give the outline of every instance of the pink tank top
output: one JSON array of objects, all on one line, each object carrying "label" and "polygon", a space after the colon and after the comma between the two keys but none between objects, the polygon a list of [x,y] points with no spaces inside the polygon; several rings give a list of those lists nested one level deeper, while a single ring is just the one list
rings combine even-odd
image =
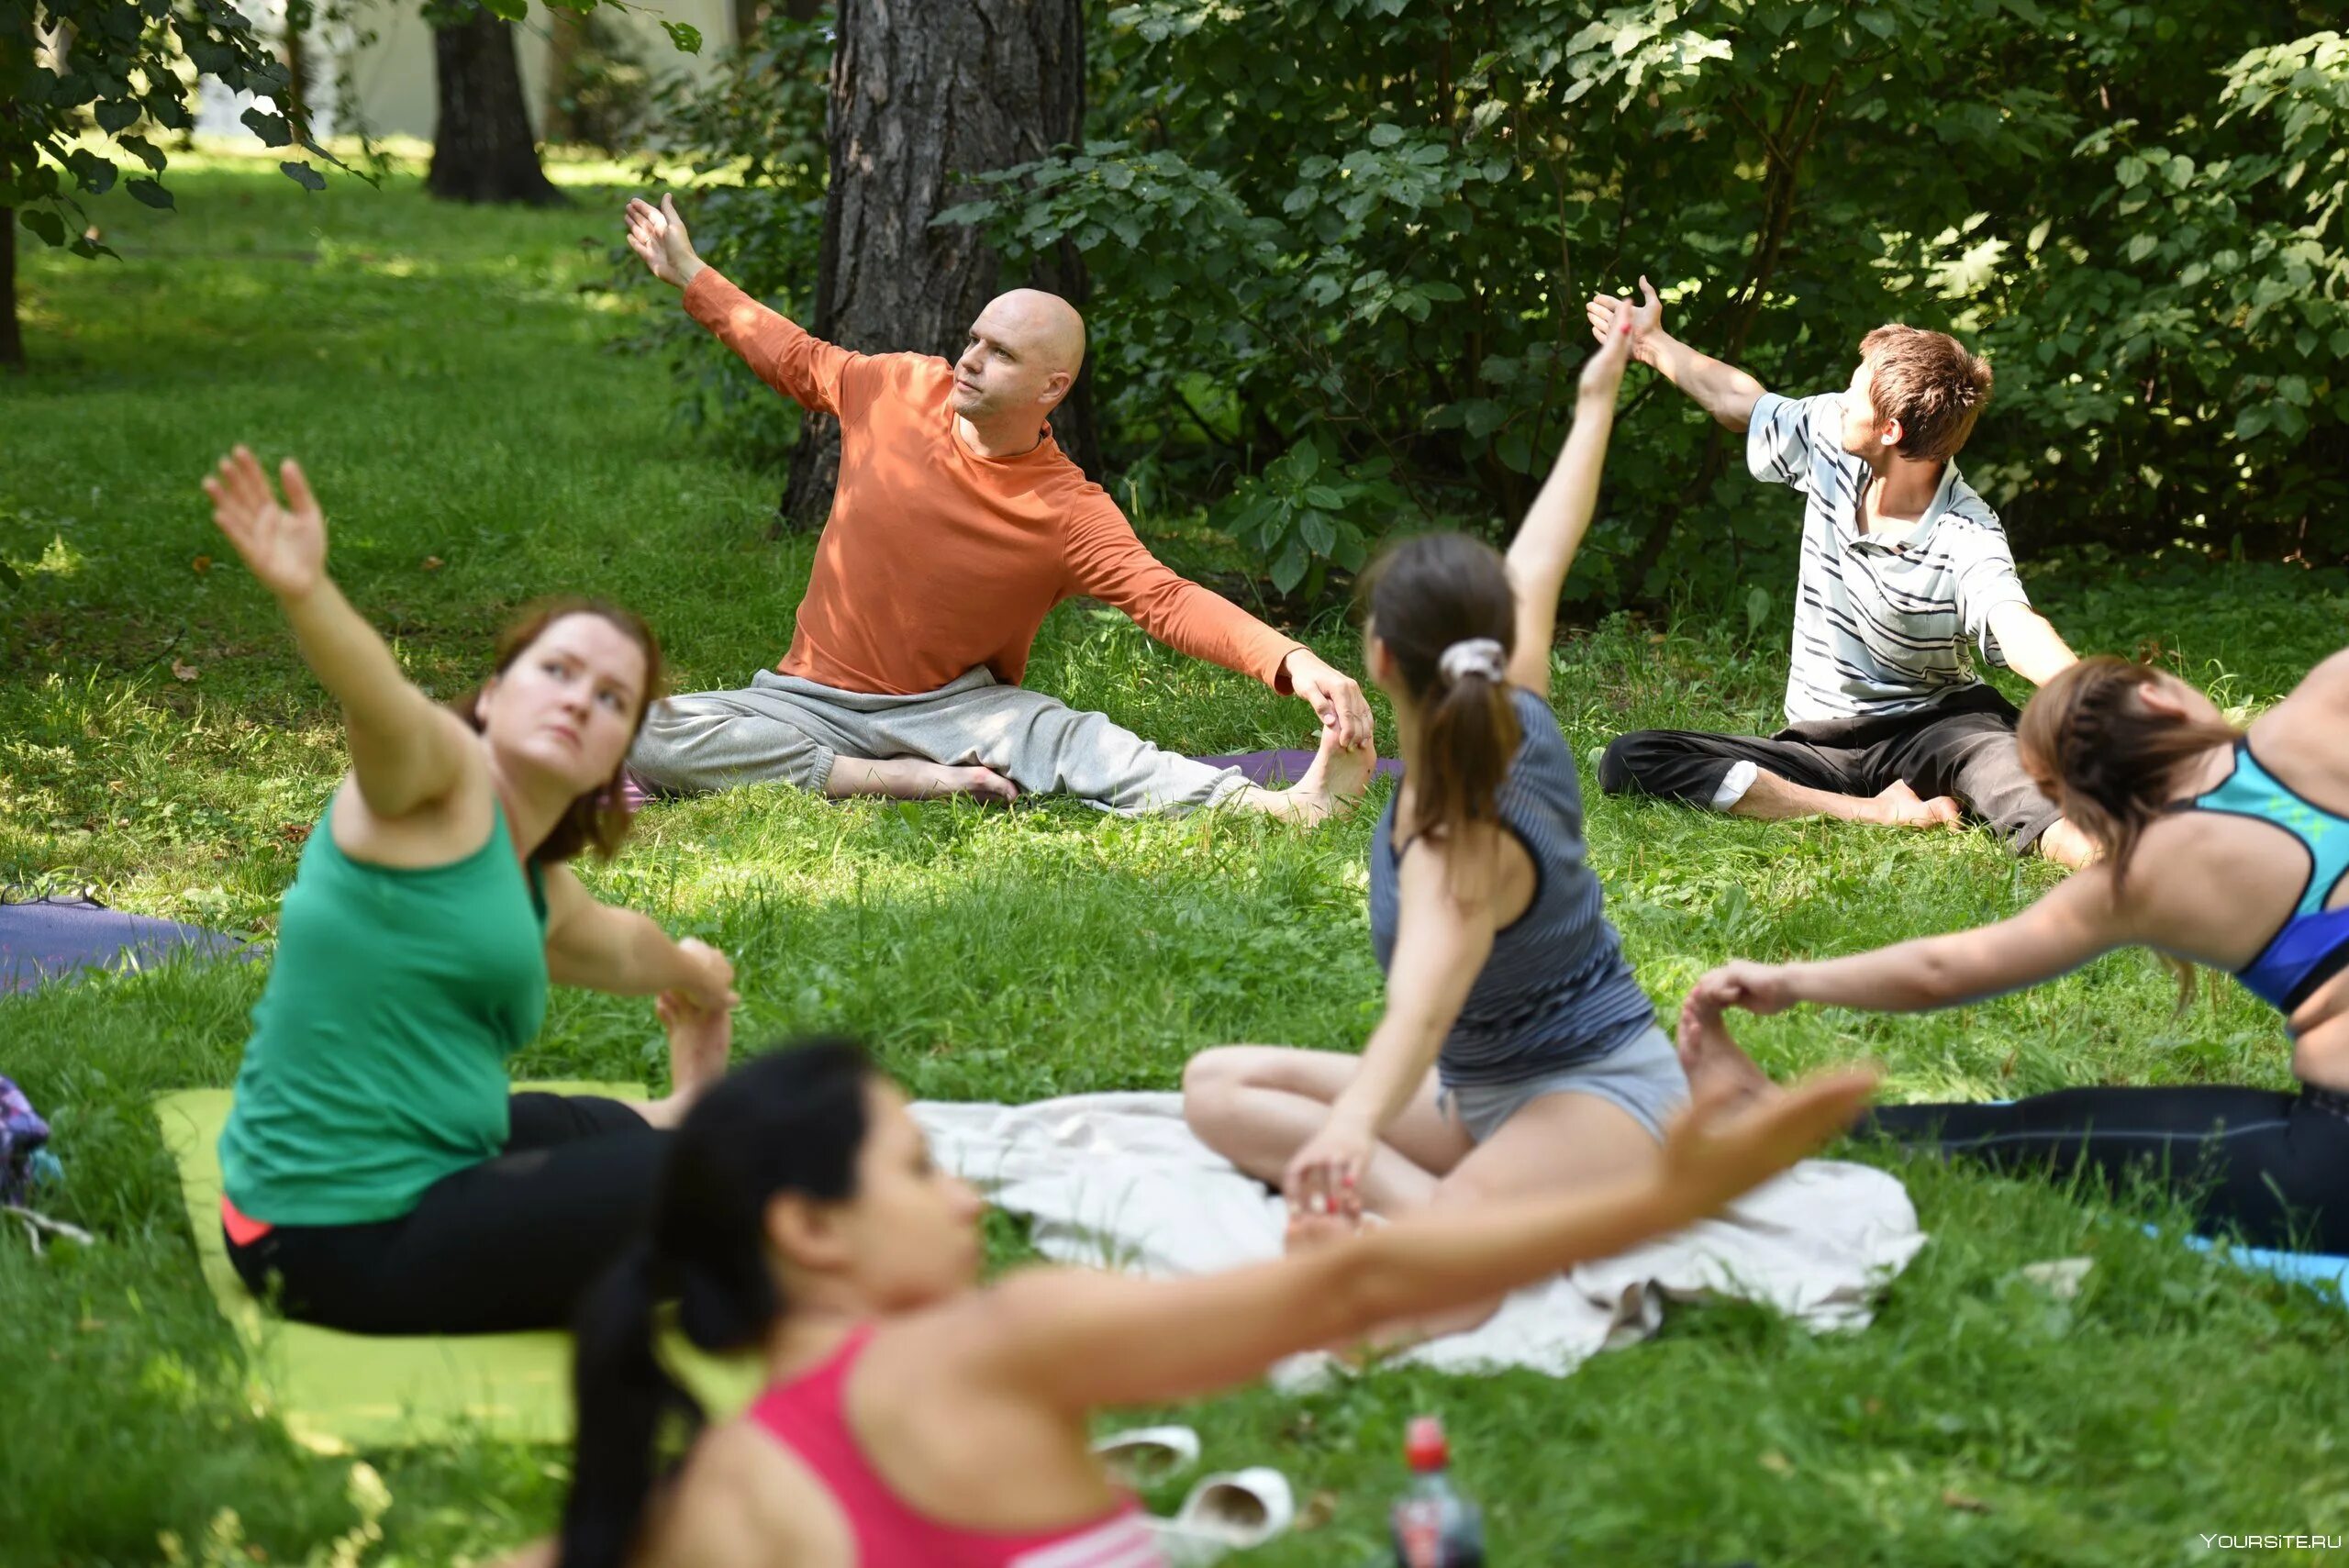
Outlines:
[{"label": "pink tank top", "polygon": [[772,1386],[752,1405],[750,1415],[813,1471],[845,1513],[855,1538],[859,1568],[1165,1568],[1139,1507],[1130,1500],[1106,1518],[1060,1530],[1023,1534],[974,1530],[952,1527],[922,1515],[900,1498],[871,1465],[849,1425],[843,1401],[846,1379],[869,1343],[873,1331],[869,1324],[852,1332],[833,1358],[794,1381]]}]

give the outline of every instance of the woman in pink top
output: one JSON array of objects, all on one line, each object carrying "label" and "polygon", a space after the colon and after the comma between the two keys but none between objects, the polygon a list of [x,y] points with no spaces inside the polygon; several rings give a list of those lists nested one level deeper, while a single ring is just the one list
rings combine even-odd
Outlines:
[{"label": "woman in pink top", "polygon": [[[581,1317],[575,1375],[579,1419],[574,1480],[558,1541],[537,1555],[570,1568],[1153,1568],[1160,1561],[1136,1507],[1111,1485],[1088,1449],[1088,1419],[1098,1407],[1201,1396],[1255,1377],[1279,1357],[1472,1302],[1687,1225],[1783,1169],[1849,1123],[1875,1082],[1867,1072],[1837,1072],[1734,1115],[1703,1100],[1675,1127],[1657,1163],[1609,1185],[1366,1230],[1328,1247],[1210,1276],[1156,1280],[1063,1268],[1024,1268],[982,1288],[981,1198],[934,1163],[903,1093],[849,1043],[827,1040],[768,1054],[739,1069],[699,1099],[675,1135],[647,1235],[588,1300]],[[763,1346],[774,1381],[742,1418],[696,1433],[674,1473],[660,1474],[668,1440],[700,1428],[701,1412],[654,1356],[654,1326],[671,1299],[683,1333],[713,1352]],[[722,1012],[698,1027],[725,1031]]]}]

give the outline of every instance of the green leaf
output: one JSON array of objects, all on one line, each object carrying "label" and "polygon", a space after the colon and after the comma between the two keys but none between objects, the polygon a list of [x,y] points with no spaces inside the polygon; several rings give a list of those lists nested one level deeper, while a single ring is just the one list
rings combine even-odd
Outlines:
[{"label": "green leaf", "polygon": [[122,132],[139,120],[143,111],[137,101],[125,97],[103,98],[94,106],[93,114],[100,128],[110,134]]},{"label": "green leaf", "polygon": [[1768,617],[1772,605],[1772,595],[1767,588],[1756,584],[1749,590],[1745,601],[1746,618],[1748,623],[1747,633],[1749,639],[1755,635]]},{"label": "green leaf", "polygon": [[1344,506],[1343,497],[1335,490],[1323,484],[1311,484],[1303,489],[1302,497],[1308,506],[1332,511],[1342,510]]},{"label": "green leaf", "polygon": [[298,184],[313,192],[324,190],[326,183],[324,176],[306,161],[286,161],[280,163],[280,171]]},{"label": "green leaf", "polygon": [[1305,544],[1314,554],[1326,557],[1335,546],[1337,535],[1330,518],[1318,510],[1308,510],[1299,517],[1299,531]]},{"label": "green leaf", "polygon": [[117,178],[117,168],[111,161],[90,152],[86,149],[76,148],[67,154],[67,162],[82,188],[93,195],[102,195],[113,186]]},{"label": "green leaf", "polygon": [[2141,233],[2132,238],[2124,249],[2124,258],[2132,263],[2142,261],[2158,247],[2159,241],[2155,236],[2148,233]]},{"label": "green leaf", "polygon": [[1380,122],[1371,127],[1368,135],[1368,141],[1374,148],[1386,148],[1394,146],[1404,139],[1405,133],[1402,128],[1391,122]]},{"label": "green leaf", "polygon": [[147,179],[133,179],[128,181],[126,187],[129,195],[143,205],[158,209],[170,210],[174,208],[174,200],[171,193],[155,181]]},{"label": "green leaf", "polygon": [[65,245],[65,230],[63,223],[57,213],[43,209],[22,211],[18,216],[26,228],[54,248]]},{"label": "green leaf", "polygon": [[289,145],[295,139],[291,124],[281,115],[266,112],[254,106],[246,109],[240,117],[240,121],[256,134],[266,146],[273,148]]},{"label": "green leaf", "polygon": [[661,23],[674,48],[683,52],[698,55],[702,45],[702,35],[698,28],[691,25],[664,20]]}]

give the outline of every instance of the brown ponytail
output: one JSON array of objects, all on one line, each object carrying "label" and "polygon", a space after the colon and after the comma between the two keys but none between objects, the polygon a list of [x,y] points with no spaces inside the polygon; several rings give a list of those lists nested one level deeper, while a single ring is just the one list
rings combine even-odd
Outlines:
[{"label": "brown ponytail", "polygon": [[[663,661],[658,639],[647,622],[631,611],[600,599],[575,595],[561,595],[534,601],[501,631],[495,646],[495,673],[502,673],[519,660],[554,621],[579,613],[603,618],[634,641],[644,654],[645,679],[631,732],[631,746],[652,704],[662,695]],[[567,862],[591,849],[604,861],[614,859],[632,826],[633,815],[625,799],[625,759],[599,787],[575,798],[529,858],[540,865]],[[451,706],[477,732],[484,724],[477,707],[484,688],[478,686]]]},{"label": "brown ponytail", "polygon": [[1497,669],[1505,669],[1514,638],[1514,602],[1502,557],[1486,544],[1457,533],[1416,537],[1388,551],[1365,578],[1363,596],[1377,636],[1395,659],[1405,685],[1423,713],[1423,756],[1413,760],[1412,784],[1423,833],[1453,837],[1468,824],[1498,820],[1497,795],[1522,737],[1505,679],[1489,669],[1466,667],[1472,661],[1456,661],[1453,674],[1442,668],[1445,651],[1464,642],[1487,640],[1499,648]]},{"label": "brown ponytail", "polygon": [[2119,892],[2142,834],[2163,813],[2174,793],[2174,776],[2181,764],[2218,745],[2232,745],[2243,732],[2221,721],[2164,715],[2147,708],[2135,695],[2159,680],[2158,670],[2115,656],[2099,655],[2081,659],[2043,685],[2024,708],[2018,732],[2022,761],[2043,790],[2063,806],[2065,816],[2098,845]]}]

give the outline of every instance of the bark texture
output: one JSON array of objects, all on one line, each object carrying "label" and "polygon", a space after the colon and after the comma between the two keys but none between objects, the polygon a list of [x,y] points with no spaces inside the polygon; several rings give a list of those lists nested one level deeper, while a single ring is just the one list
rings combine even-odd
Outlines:
[{"label": "bark texture", "polygon": [[17,288],[17,220],[13,209],[0,206],[0,370],[22,370],[26,364],[21,332]]},{"label": "bark texture", "polygon": [[[973,228],[930,228],[931,217],[975,194],[968,176],[1036,160],[1081,136],[1085,77],[1082,0],[840,0],[827,128],[830,169],[812,331],[861,351],[908,350],[953,355],[985,302],[1008,286],[1030,285],[1058,292],[1083,308],[1087,293],[1082,261],[1070,248],[1028,277],[1006,277],[997,256]],[[828,513],[838,470],[839,430],[829,417],[809,417],[794,455],[778,521],[797,529],[819,527]],[[1088,367],[1052,420],[1057,441],[1097,478]]]},{"label": "bark texture", "polygon": [[540,166],[520,79],[511,25],[499,19],[472,0],[431,6],[438,102],[433,155],[426,185],[436,198],[476,204],[563,206],[568,199],[547,179]]}]

